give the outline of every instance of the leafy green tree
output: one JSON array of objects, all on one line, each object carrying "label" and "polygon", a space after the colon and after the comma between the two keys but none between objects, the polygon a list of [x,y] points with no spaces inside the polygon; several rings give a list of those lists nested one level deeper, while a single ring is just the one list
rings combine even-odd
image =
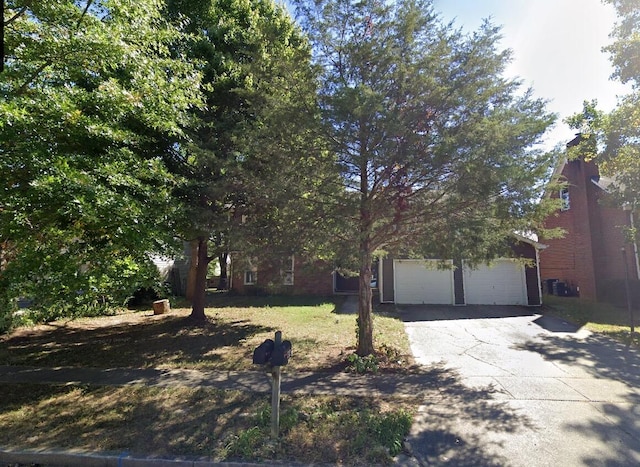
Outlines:
[{"label": "leafy green tree", "polygon": [[640,49],[640,7],[637,2],[628,0],[606,0],[616,8],[619,19],[611,34],[614,42],[603,49],[610,54],[614,70],[613,77],[631,86],[631,92],[621,98],[616,108],[608,113],[598,110],[596,101],[585,101],[582,111],[568,118],[567,123],[581,134],[580,143],[570,150],[570,157],[583,157],[588,160],[595,160],[602,174],[611,178],[613,182],[608,188],[613,202],[636,209],[640,193],[640,118],[640,64],[637,59]]},{"label": "leafy green tree", "polygon": [[34,308],[56,309],[61,313],[74,312],[84,306],[121,305],[132,290],[151,277],[148,253],[162,251],[171,243],[173,207],[170,190],[175,179],[163,163],[191,117],[187,110],[201,102],[199,91],[200,75],[189,62],[173,58],[171,46],[181,39],[181,33],[163,19],[161,0],[61,0],[42,2],[7,0],[4,15],[7,60],[0,80],[0,282],[5,310],[15,307],[16,296],[32,297]]},{"label": "leafy green tree", "polygon": [[278,245],[287,245],[285,238],[294,239],[293,230],[285,228],[295,217],[305,212],[301,207],[314,189],[313,175],[327,156],[314,143],[312,128],[317,122],[314,75],[310,65],[310,51],[306,41],[284,8],[268,0],[174,0],[169,3],[170,17],[177,21],[185,21],[192,38],[181,51],[189,59],[203,64],[203,89],[207,106],[194,112],[195,120],[188,128],[190,140],[179,146],[176,162],[168,166],[184,181],[173,193],[183,207],[179,223],[180,233],[197,249],[192,296],[192,319],[204,321],[205,287],[207,266],[215,257],[222,258],[231,250],[241,251],[248,256],[259,253],[264,258],[264,244],[269,243],[269,251],[278,251]]},{"label": "leafy green tree", "polygon": [[542,220],[545,203],[537,204],[552,161],[534,147],[555,117],[547,112],[543,101],[533,98],[531,90],[521,90],[519,81],[502,77],[511,54],[498,48],[499,30],[488,22],[469,36],[440,21],[429,1],[415,0],[384,2],[377,0],[296,0],[297,14],[312,43],[315,64],[321,69],[320,105],[327,138],[342,170],[342,196],[343,220],[351,229],[350,246],[357,248],[360,280],[357,354],[366,355],[374,352],[371,294],[371,265],[375,252],[383,251],[439,258],[464,258],[473,262],[486,261],[505,250],[508,233],[530,229]]}]

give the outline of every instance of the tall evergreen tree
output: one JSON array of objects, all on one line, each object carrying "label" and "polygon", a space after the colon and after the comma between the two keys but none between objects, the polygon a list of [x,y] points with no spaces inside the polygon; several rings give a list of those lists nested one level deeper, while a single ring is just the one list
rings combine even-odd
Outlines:
[{"label": "tall evergreen tree", "polygon": [[268,242],[272,251],[287,238],[293,239],[292,230],[283,229],[284,224],[293,220],[294,213],[304,211],[292,209],[292,202],[301,206],[306,194],[315,189],[311,175],[318,170],[324,157],[315,144],[312,128],[317,122],[314,75],[310,66],[310,54],[308,44],[283,7],[275,5],[271,0],[174,0],[169,3],[170,16],[177,21],[187,20],[187,27],[194,37],[183,51],[189,58],[202,64],[206,108],[195,112],[196,123],[189,127],[190,140],[181,145],[170,168],[185,180],[175,194],[184,207],[180,223],[182,234],[197,249],[191,318],[204,321],[205,280],[208,263],[232,249],[241,250],[249,256]]},{"label": "tall evergreen tree", "polygon": [[554,118],[541,100],[533,98],[531,90],[521,90],[519,81],[502,77],[511,54],[498,48],[499,30],[488,22],[469,36],[440,21],[429,0],[386,2],[375,0],[296,0],[297,14],[312,43],[314,61],[321,70],[320,103],[326,137],[339,161],[345,188],[342,206],[350,212],[343,222],[353,225],[351,243],[357,250],[360,276],[357,354],[364,355],[374,352],[371,294],[371,265],[375,253],[381,250],[434,258],[463,258],[472,262],[486,261],[505,251],[508,233],[529,229],[542,217],[543,206],[536,204],[551,163],[548,157],[533,148]]}]

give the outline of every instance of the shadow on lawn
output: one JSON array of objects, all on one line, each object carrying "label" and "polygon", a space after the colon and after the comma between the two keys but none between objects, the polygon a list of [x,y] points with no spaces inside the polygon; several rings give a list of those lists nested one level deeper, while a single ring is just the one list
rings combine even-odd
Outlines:
[{"label": "shadow on lawn", "polygon": [[[495,438],[487,438],[485,434],[505,434],[537,429],[528,418],[493,396],[500,391],[493,386],[470,387],[463,384],[457,372],[439,365],[424,367],[421,373],[402,378],[390,375],[345,379],[326,387],[330,392],[322,391],[322,374],[307,375],[314,381],[304,381],[319,390],[320,398],[310,397],[307,392],[298,392],[288,380],[283,386],[284,412],[290,406],[300,415],[282,435],[275,451],[265,451],[259,443],[244,461],[291,461],[299,463],[325,462],[348,465],[368,465],[367,454],[369,446],[362,442],[366,427],[361,424],[369,416],[398,405],[399,399],[422,405],[408,440],[416,461],[431,465],[486,466],[509,465],[509,460],[497,453]],[[268,395],[208,389],[127,387],[119,388],[2,385],[0,389],[13,388],[7,398],[0,402],[0,417],[12,411],[21,412],[7,425],[10,429],[0,436],[0,445],[37,449],[75,448],[87,451],[122,451],[153,456],[220,456],[232,435],[256,425],[255,414],[268,403]],[[356,384],[362,384],[361,391],[352,392]],[[22,404],[30,408],[17,410]]]},{"label": "shadow on lawn", "polygon": [[[123,387],[118,388],[108,387],[16,385],[2,385],[2,389],[7,396],[0,403],[0,416],[10,429],[0,434],[0,444],[7,448],[48,450],[73,449],[89,452],[122,453],[158,456],[197,456],[213,454],[225,438],[248,424],[247,410],[260,403],[257,395],[221,391],[209,389]],[[23,413],[17,417],[11,414]]]},{"label": "shadow on lawn", "polygon": [[222,359],[217,352],[226,347],[235,347],[239,358],[249,358],[247,349],[241,347],[242,342],[259,333],[272,331],[273,328],[253,324],[247,321],[210,322],[203,326],[194,326],[182,316],[167,316],[160,320],[131,323],[122,323],[96,328],[81,328],[72,326],[58,325],[53,330],[33,331],[4,339],[0,344],[0,364],[40,366],[79,366],[103,368],[108,367],[134,367],[138,368],[155,367],[170,364],[187,366],[199,363],[214,364]]}]

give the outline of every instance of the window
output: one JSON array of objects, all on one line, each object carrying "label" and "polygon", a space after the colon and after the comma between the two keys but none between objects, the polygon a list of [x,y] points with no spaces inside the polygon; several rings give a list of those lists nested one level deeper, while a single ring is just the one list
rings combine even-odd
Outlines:
[{"label": "window", "polygon": [[286,257],[284,261],[284,265],[282,273],[283,277],[283,285],[294,285],[294,269],[295,259],[293,255]]},{"label": "window", "polygon": [[561,209],[562,211],[566,211],[570,209],[569,189],[565,187],[560,190]]},{"label": "window", "polygon": [[255,285],[257,282],[257,271],[253,270],[246,270],[244,274],[244,284],[247,285]]},{"label": "window", "polygon": [[258,262],[254,259],[255,260],[248,260],[246,268],[244,272],[244,285],[253,285],[257,284],[257,266],[254,265]]}]

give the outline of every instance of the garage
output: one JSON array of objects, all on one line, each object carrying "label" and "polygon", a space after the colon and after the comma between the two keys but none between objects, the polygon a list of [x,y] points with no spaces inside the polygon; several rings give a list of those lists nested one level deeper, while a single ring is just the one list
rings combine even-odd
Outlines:
[{"label": "garage", "polygon": [[456,267],[447,270],[439,269],[440,260],[433,259],[429,260],[387,257],[379,259],[378,280],[379,299],[381,303],[453,305],[511,305],[540,306],[542,302],[542,293],[540,283],[538,251],[546,246],[524,237],[515,236],[511,246],[512,255],[495,260],[490,266],[481,265],[474,269],[466,266],[464,260],[447,260],[448,264]]},{"label": "garage", "polygon": [[437,269],[439,261],[435,260],[394,260],[393,264],[395,297],[395,303],[402,304],[454,304],[454,287],[453,270]]},{"label": "garage", "polygon": [[525,268],[521,262],[509,259],[501,259],[496,261],[489,266],[483,265],[473,270],[465,266],[463,274],[465,304],[490,305],[527,305],[527,294]]}]

